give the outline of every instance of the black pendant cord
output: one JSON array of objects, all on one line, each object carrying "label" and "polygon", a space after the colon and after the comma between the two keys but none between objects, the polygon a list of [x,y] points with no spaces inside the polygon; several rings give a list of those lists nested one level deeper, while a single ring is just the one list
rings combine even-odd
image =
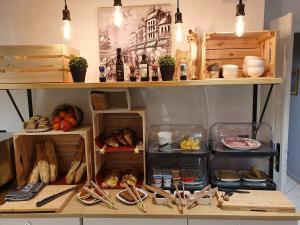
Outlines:
[{"label": "black pendant cord", "polygon": [[32,97],[32,93],[31,89],[27,89],[27,95],[28,107],[29,117],[30,119],[33,115],[33,108]]}]

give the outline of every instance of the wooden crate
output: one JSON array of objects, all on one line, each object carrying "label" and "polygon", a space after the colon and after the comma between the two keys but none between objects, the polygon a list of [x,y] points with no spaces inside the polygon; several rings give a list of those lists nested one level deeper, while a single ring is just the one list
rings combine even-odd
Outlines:
[{"label": "wooden crate", "polygon": [[260,57],[265,60],[266,64],[266,68],[265,72],[262,77],[275,77],[276,73],[275,69],[276,61],[276,31],[262,31],[260,32],[247,32],[243,37],[239,38],[233,33],[208,33],[204,34],[202,50],[202,67],[201,79],[208,79],[209,75],[207,71],[207,67],[212,64],[217,63],[221,65],[228,64],[233,64],[238,65],[239,69],[238,77],[243,77],[242,69],[245,56],[256,56]]},{"label": "wooden crate", "polygon": [[0,133],[0,169],[1,173],[0,180],[0,193],[3,187],[5,188],[6,184],[14,179],[15,172],[14,168],[15,168],[14,160],[13,147],[13,137],[12,133]]},{"label": "wooden crate", "polygon": [[145,172],[145,154],[146,132],[146,128],[145,109],[133,109],[129,111],[124,113],[93,113],[93,121],[94,137],[95,141],[99,135],[104,133],[106,137],[110,135],[115,131],[120,129],[129,128],[134,130],[138,138],[143,143],[139,146],[131,147],[121,147],[117,148],[111,147],[101,148],[95,142],[94,147],[95,170],[97,175],[96,177],[99,182],[109,169],[117,168],[123,171],[130,169],[134,167],[138,168],[141,172],[143,177],[142,178],[140,184],[144,182],[146,177]]},{"label": "wooden crate", "polygon": [[91,178],[94,177],[93,159],[92,150],[92,127],[83,127],[68,132],[58,131],[52,131],[40,133],[29,133],[21,132],[15,133],[13,138],[14,142],[15,153],[16,175],[17,184],[22,186],[27,183],[28,179],[33,167],[35,161],[36,155],[35,145],[36,141],[43,139],[52,139],[55,145],[55,150],[58,160],[58,166],[59,178],[57,184],[64,184],[64,177],[68,171],[73,158],[76,153],[80,138],[83,138],[85,141],[85,154],[87,165],[87,182],[90,182]]},{"label": "wooden crate", "polygon": [[79,55],[79,51],[62,44],[57,44],[55,45],[27,45],[5,46],[0,46],[0,83],[37,83],[72,82],[73,80],[68,65],[70,57]]}]

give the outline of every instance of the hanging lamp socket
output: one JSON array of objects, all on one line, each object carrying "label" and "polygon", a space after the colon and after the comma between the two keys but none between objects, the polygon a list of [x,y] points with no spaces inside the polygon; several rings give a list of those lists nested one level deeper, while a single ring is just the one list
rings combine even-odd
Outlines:
[{"label": "hanging lamp socket", "polygon": [[114,6],[122,6],[122,4],[121,0],[114,0]]},{"label": "hanging lamp socket", "polygon": [[239,0],[239,3],[236,7],[236,16],[245,16],[245,5],[242,0]]},{"label": "hanging lamp socket", "polygon": [[175,14],[175,24],[179,23],[183,23],[182,14],[179,9],[180,8],[177,8],[177,12]]},{"label": "hanging lamp socket", "polygon": [[63,21],[66,20],[71,21],[70,12],[68,9],[67,5],[66,0],[65,1],[65,7],[63,11],[62,10],[63,14]]}]

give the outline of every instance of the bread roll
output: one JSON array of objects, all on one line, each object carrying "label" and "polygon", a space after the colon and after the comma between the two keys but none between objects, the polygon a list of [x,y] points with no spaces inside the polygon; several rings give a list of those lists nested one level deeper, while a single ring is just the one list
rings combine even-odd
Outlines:
[{"label": "bread roll", "polygon": [[46,140],[45,143],[46,155],[48,163],[49,161],[50,173],[50,179],[51,183],[56,182],[58,175],[58,161],[56,156],[55,151],[54,143],[50,140]]}]

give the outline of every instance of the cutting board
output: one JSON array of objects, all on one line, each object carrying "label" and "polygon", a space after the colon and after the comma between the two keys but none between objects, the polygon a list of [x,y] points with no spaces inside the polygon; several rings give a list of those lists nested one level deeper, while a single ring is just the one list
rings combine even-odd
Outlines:
[{"label": "cutting board", "polygon": [[0,207],[0,212],[3,213],[9,213],[42,212],[60,212],[68,202],[70,200],[74,193],[74,191],[68,193],[56,199],[41,207],[36,207],[36,202],[37,202],[49,196],[68,189],[74,187],[74,185],[46,185],[39,194],[32,199],[28,201],[12,202],[7,202],[1,206]]},{"label": "cutting board", "polygon": [[[240,211],[255,211],[278,212],[286,212],[293,213],[296,211],[295,207],[287,198],[282,192],[276,191],[267,191],[249,190],[250,193],[245,194],[243,193],[234,193],[229,199],[229,201],[222,201],[220,206],[223,210]],[[221,196],[221,193],[218,194]]]}]

